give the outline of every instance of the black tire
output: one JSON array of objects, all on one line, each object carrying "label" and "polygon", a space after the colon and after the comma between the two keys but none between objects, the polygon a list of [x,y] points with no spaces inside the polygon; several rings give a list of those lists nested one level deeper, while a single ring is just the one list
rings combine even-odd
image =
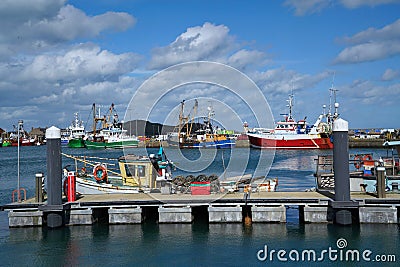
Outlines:
[{"label": "black tire", "polygon": [[213,181],[218,180],[218,176],[216,174],[212,174],[208,177],[209,181]]},{"label": "black tire", "polygon": [[202,182],[207,181],[207,176],[203,174],[201,174],[197,176],[196,179],[197,182]]}]

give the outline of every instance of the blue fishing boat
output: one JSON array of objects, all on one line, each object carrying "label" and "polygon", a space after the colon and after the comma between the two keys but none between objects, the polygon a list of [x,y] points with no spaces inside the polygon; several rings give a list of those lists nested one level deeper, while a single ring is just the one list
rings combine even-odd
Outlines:
[{"label": "blue fishing boat", "polygon": [[219,129],[218,126],[214,127],[211,123],[215,114],[211,106],[208,107],[208,112],[207,116],[203,116],[203,123],[195,123],[195,119],[199,102],[196,99],[194,106],[191,112],[193,116],[184,116],[184,109],[185,101],[181,101],[181,106],[179,118],[179,123],[176,127],[176,131],[168,134],[168,143],[172,146],[177,146],[181,148],[230,148],[235,146],[235,141],[229,138],[227,134]]}]

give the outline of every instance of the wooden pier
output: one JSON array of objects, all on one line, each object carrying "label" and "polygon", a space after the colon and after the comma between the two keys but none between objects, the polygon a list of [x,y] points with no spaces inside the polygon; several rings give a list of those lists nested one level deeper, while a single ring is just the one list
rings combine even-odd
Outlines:
[{"label": "wooden pier", "polygon": [[[333,219],[330,204],[331,196],[315,192],[255,192],[246,201],[242,193],[201,195],[179,194],[165,195],[158,193],[80,195],[75,202],[63,202],[62,209],[63,225],[90,225],[100,222],[111,224],[138,224],[153,220],[159,223],[191,223],[198,220],[214,223],[244,223],[245,217],[250,218],[253,223],[286,223],[286,212],[288,208],[299,208],[299,221],[305,223],[331,223]],[[374,223],[395,224],[399,223],[400,194],[387,194],[387,198],[381,199],[372,194],[362,193],[352,193],[352,201],[357,202],[357,208],[351,208],[353,223]],[[25,227],[46,226],[47,216],[51,210],[42,208],[46,203],[37,203],[33,199],[25,202],[5,205],[0,208],[8,212],[9,222],[9,227]]]}]

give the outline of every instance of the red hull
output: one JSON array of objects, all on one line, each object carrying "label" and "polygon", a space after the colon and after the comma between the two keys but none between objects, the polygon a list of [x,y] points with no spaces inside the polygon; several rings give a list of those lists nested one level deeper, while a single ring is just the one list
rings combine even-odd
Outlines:
[{"label": "red hull", "polygon": [[[29,141],[21,141],[19,145],[22,146],[31,146],[35,143],[33,143]],[[11,145],[14,146],[18,146],[18,143],[17,141],[13,141]]]},{"label": "red hull", "polygon": [[264,148],[269,148],[304,149],[332,149],[333,145],[329,138],[321,138],[323,137],[315,138],[296,139],[288,140],[284,140],[286,139],[278,140],[270,139],[257,136],[248,135],[249,140],[251,147]]}]

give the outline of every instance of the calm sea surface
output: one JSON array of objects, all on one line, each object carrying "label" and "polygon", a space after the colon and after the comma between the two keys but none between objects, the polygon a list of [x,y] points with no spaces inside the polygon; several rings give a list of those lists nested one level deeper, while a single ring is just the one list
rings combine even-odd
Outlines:
[{"label": "calm sea surface", "polygon": [[[287,210],[287,224],[254,224],[249,227],[239,224],[210,224],[203,222],[196,222],[192,224],[166,224],[146,223],[139,225],[115,225],[74,226],[51,230],[45,228],[25,228],[9,229],[7,212],[0,212],[0,266],[280,266],[284,265],[299,266],[317,265],[328,266],[398,266],[400,261],[400,237],[398,225],[357,225],[342,227],[329,224],[303,224],[298,222],[298,208],[292,207]],[[260,156],[260,150],[238,148],[231,150],[208,151],[200,153],[195,150],[185,150],[182,155],[191,161],[199,168],[195,173],[217,174],[220,176],[225,167],[228,176],[238,172],[253,174],[257,167],[262,170],[269,167],[268,159],[272,155]],[[282,150],[276,152],[268,177],[279,179],[278,191],[303,191],[315,186],[313,174],[315,167],[314,160],[318,154],[325,154],[329,151],[308,150],[304,151]],[[34,197],[35,173],[41,172],[46,173],[46,146],[20,148],[20,185],[27,190],[27,198]],[[11,203],[11,192],[17,188],[17,147],[0,148],[0,205]],[[84,149],[71,149],[63,147],[62,152],[72,154],[83,154],[101,157],[114,158],[123,155],[122,150],[91,151]],[[167,149],[167,156],[177,163],[178,169],[175,174],[187,174],[188,166],[178,160],[181,156],[179,150]],[[351,154],[372,152],[374,156],[386,155],[386,150],[374,149],[372,150],[350,150]],[[73,164],[68,159],[63,158],[63,166]],[[351,257],[351,252],[360,256],[358,261]],[[142,154],[144,150],[132,149],[133,153]],[[147,153],[157,153],[158,149],[151,149]],[[245,161],[245,168],[231,166],[238,166]],[[315,260],[311,257],[315,251]]]}]

